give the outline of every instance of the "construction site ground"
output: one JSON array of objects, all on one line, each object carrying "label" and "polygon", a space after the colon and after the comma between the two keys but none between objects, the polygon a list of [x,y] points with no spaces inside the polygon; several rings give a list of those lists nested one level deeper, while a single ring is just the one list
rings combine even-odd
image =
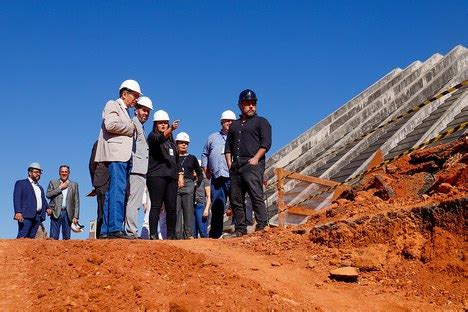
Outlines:
[{"label": "construction site ground", "polygon": [[[237,311],[241,310],[380,311],[462,311],[468,309],[466,258],[466,211],[468,200],[468,159],[466,138],[449,145],[420,151],[367,176],[330,206],[318,212],[305,224],[298,227],[276,228],[233,239],[201,239],[178,241],[111,240],[0,240],[0,272],[1,310],[132,310],[190,311],[195,310]],[[357,269],[357,280],[345,281],[330,278],[330,271],[343,267]]]}]

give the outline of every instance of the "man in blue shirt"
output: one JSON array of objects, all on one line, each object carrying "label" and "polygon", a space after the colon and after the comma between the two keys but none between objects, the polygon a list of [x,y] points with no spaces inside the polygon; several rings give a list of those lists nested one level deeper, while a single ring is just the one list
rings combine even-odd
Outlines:
[{"label": "man in blue shirt", "polygon": [[220,121],[221,125],[221,130],[210,135],[203,149],[201,157],[201,165],[205,172],[207,179],[211,179],[211,197],[212,203],[211,210],[212,214],[211,219],[211,226],[209,234],[209,238],[218,238],[222,235],[223,225],[223,219],[227,200],[230,190],[230,186],[229,169],[228,169],[224,153],[227,135],[231,124],[236,118],[235,113],[229,110],[225,110],[221,115]]}]

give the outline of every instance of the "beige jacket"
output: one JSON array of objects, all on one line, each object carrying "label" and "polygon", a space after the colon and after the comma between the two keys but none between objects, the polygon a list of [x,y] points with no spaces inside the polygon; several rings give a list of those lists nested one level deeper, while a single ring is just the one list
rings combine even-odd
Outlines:
[{"label": "beige jacket", "polygon": [[97,162],[107,162],[120,161],[125,162],[130,160],[132,153],[134,127],[132,127],[132,122],[125,105],[121,99],[114,101],[108,101],[104,109],[102,116],[103,119],[97,145],[95,160]]}]

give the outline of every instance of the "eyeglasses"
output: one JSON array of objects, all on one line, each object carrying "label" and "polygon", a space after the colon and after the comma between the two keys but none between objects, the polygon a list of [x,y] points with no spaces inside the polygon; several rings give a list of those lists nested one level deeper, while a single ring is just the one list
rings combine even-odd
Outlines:
[{"label": "eyeglasses", "polygon": [[182,144],[186,145],[190,145],[188,144],[190,143],[182,141],[178,141],[177,144],[184,145]]},{"label": "eyeglasses", "polygon": [[140,98],[140,94],[138,92],[132,91],[127,91],[127,93],[132,95],[135,99],[139,99]]}]

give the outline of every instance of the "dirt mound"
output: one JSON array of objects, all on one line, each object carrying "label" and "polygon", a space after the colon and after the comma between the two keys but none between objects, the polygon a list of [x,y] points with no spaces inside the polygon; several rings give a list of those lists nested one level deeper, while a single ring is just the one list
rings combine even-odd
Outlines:
[{"label": "dirt mound", "polygon": [[[359,184],[352,187],[331,206],[316,214],[304,226],[281,229],[277,228],[230,240],[142,241],[109,240],[67,241],[35,240],[0,240],[0,290],[3,294],[0,304],[0,310],[133,310],[172,311],[307,310],[418,311],[461,310],[468,308],[466,271],[467,245],[465,240],[468,193],[467,140],[463,139],[454,143],[417,152],[365,177]],[[340,281],[336,277],[339,271],[352,272],[352,283]]]}]

